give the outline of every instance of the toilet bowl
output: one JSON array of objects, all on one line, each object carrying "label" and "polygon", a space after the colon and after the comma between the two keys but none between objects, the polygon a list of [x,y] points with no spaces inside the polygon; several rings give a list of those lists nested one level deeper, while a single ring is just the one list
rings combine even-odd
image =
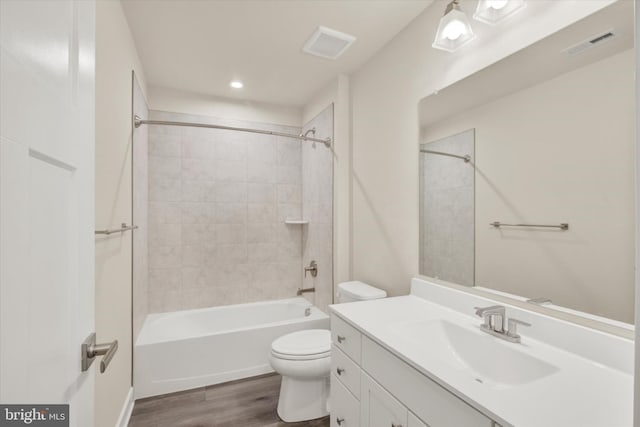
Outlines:
[{"label": "toilet bowl", "polygon": [[329,330],[314,329],[295,332],[283,336],[273,341],[269,360],[274,370],[282,375],[282,380],[277,412],[281,419],[286,422],[294,422],[314,419],[323,417],[328,414],[327,405],[329,386],[331,336]]},{"label": "toilet bowl", "polygon": [[[280,337],[273,341],[269,358],[272,368],[282,376],[280,393],[277,410],[279,417],[286,422],[293,422],[304,421],[323,417],[329,414],[328,405],[330,377],[331,352],[331,334],[329,330],[312,329],[295,332]],[[386,297],[386,292],[361,282],[355,281],[338,284],[338,303],[377,299]]]}]

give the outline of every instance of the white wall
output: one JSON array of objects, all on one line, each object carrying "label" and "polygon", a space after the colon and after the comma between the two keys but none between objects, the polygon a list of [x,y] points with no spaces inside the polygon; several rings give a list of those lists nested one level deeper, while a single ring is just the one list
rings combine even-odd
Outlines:
[{"label": "white wall", "polygon": [[[95,184],[96,208],[96,228],[117,228],[121,222],[132,223],[131,162],[132,68],[145,91],[144,75],[120,1],[97,1],[96,66],[96,180]],[[117,339],[120,344],[118,351],[105,374],[97,374],[95,426],[112,426],[116,424],[131,387],[131,347],[132,333],[131,300],[132,232],[96,238],[96,329],[98,342],[103,342]]]},{"label": "white wall", "polygon": [[[633,323],[634,183],[634,97],[628,88],[633,87],[634,50],[628,50],[429,126],[422,141],[433,141],[473,128],[476,132],[476,163],[476,285],[532,298],[543,297],[551,298],[555,304],[627,322]],[[494,221],[513,223],[571,223],[568,232],[497,230],[487,225]]]},{"label": "white wall", "polygon": [[224,119],[233,119],[299,127],[302,125],[302,109],[298,107],[285,106],[256,102],[223,98],[159,87],[150,87],[148,95],[149,108],[157,111],[174,112],[213,117]]},{"label": "white wall", "polygon": [[[479,38],[454,54],[443,52],[430,47],[446,2],[436,2],[420,15],[373,58],[352,76],[353,196],[353,277],[384,288],[392,295],[405,294],[409,289],[409,279],[418,272],[418,160],[416,152],[419,135],[418,104],[423,97],[464,77],[604,7],[613,1],[551,0],[528,2],[527,8],[500,26],[488,27],[474,21]],[[468,13],[473,11],[476,3],[472,1],[462,1],[462,6]],[[339,229],[336,239],[349,239]]]}]

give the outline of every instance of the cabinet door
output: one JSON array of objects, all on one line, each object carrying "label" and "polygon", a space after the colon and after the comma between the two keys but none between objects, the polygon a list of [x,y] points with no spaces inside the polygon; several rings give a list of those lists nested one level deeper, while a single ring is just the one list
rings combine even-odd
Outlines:
[{"label": "cabinet door", "polygon": [[405,407],[364,372],[362,372],[361,395],[361,427],[407,427],[407,416],[408,412]]},{"label": "cabinet door", "polygon": [[330,427],[360,427],[360,403],[347,389],[340,381],[334,373],[331,376],[330,419]]}]

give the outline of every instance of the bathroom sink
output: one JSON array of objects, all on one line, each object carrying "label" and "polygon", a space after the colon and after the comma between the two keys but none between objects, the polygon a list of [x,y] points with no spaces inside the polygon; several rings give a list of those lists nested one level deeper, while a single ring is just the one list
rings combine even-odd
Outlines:
[{"label": "bathroom sink", "polygon": [[429,321],[399,323],[391,326],[398,335],[415,343],[419,343],[428,353],[428,357],[433,359],[433,363],[441,364],[458,371],[464,371],[470,374],[475,381],[496,388],[508,388],[524,384],[544,378],[557,372],[558,368],[538,358],[532,356],[523,351],[522,344],[504,342],[481,331],[461,326],[446,320],[433,320]]}]

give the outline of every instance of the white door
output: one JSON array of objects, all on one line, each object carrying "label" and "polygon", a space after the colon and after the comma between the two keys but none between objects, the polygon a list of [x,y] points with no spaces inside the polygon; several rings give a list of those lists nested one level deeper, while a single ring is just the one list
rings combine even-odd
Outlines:
[{"label": "white door", "polygon": [[0,403],[5,404],[70,404],[70,426],[86,427],[93,425],[94,365],[88,372],[81,372],[81,343],[94,329],[94,213],[95,1],[29,0],[0,0]]}]

